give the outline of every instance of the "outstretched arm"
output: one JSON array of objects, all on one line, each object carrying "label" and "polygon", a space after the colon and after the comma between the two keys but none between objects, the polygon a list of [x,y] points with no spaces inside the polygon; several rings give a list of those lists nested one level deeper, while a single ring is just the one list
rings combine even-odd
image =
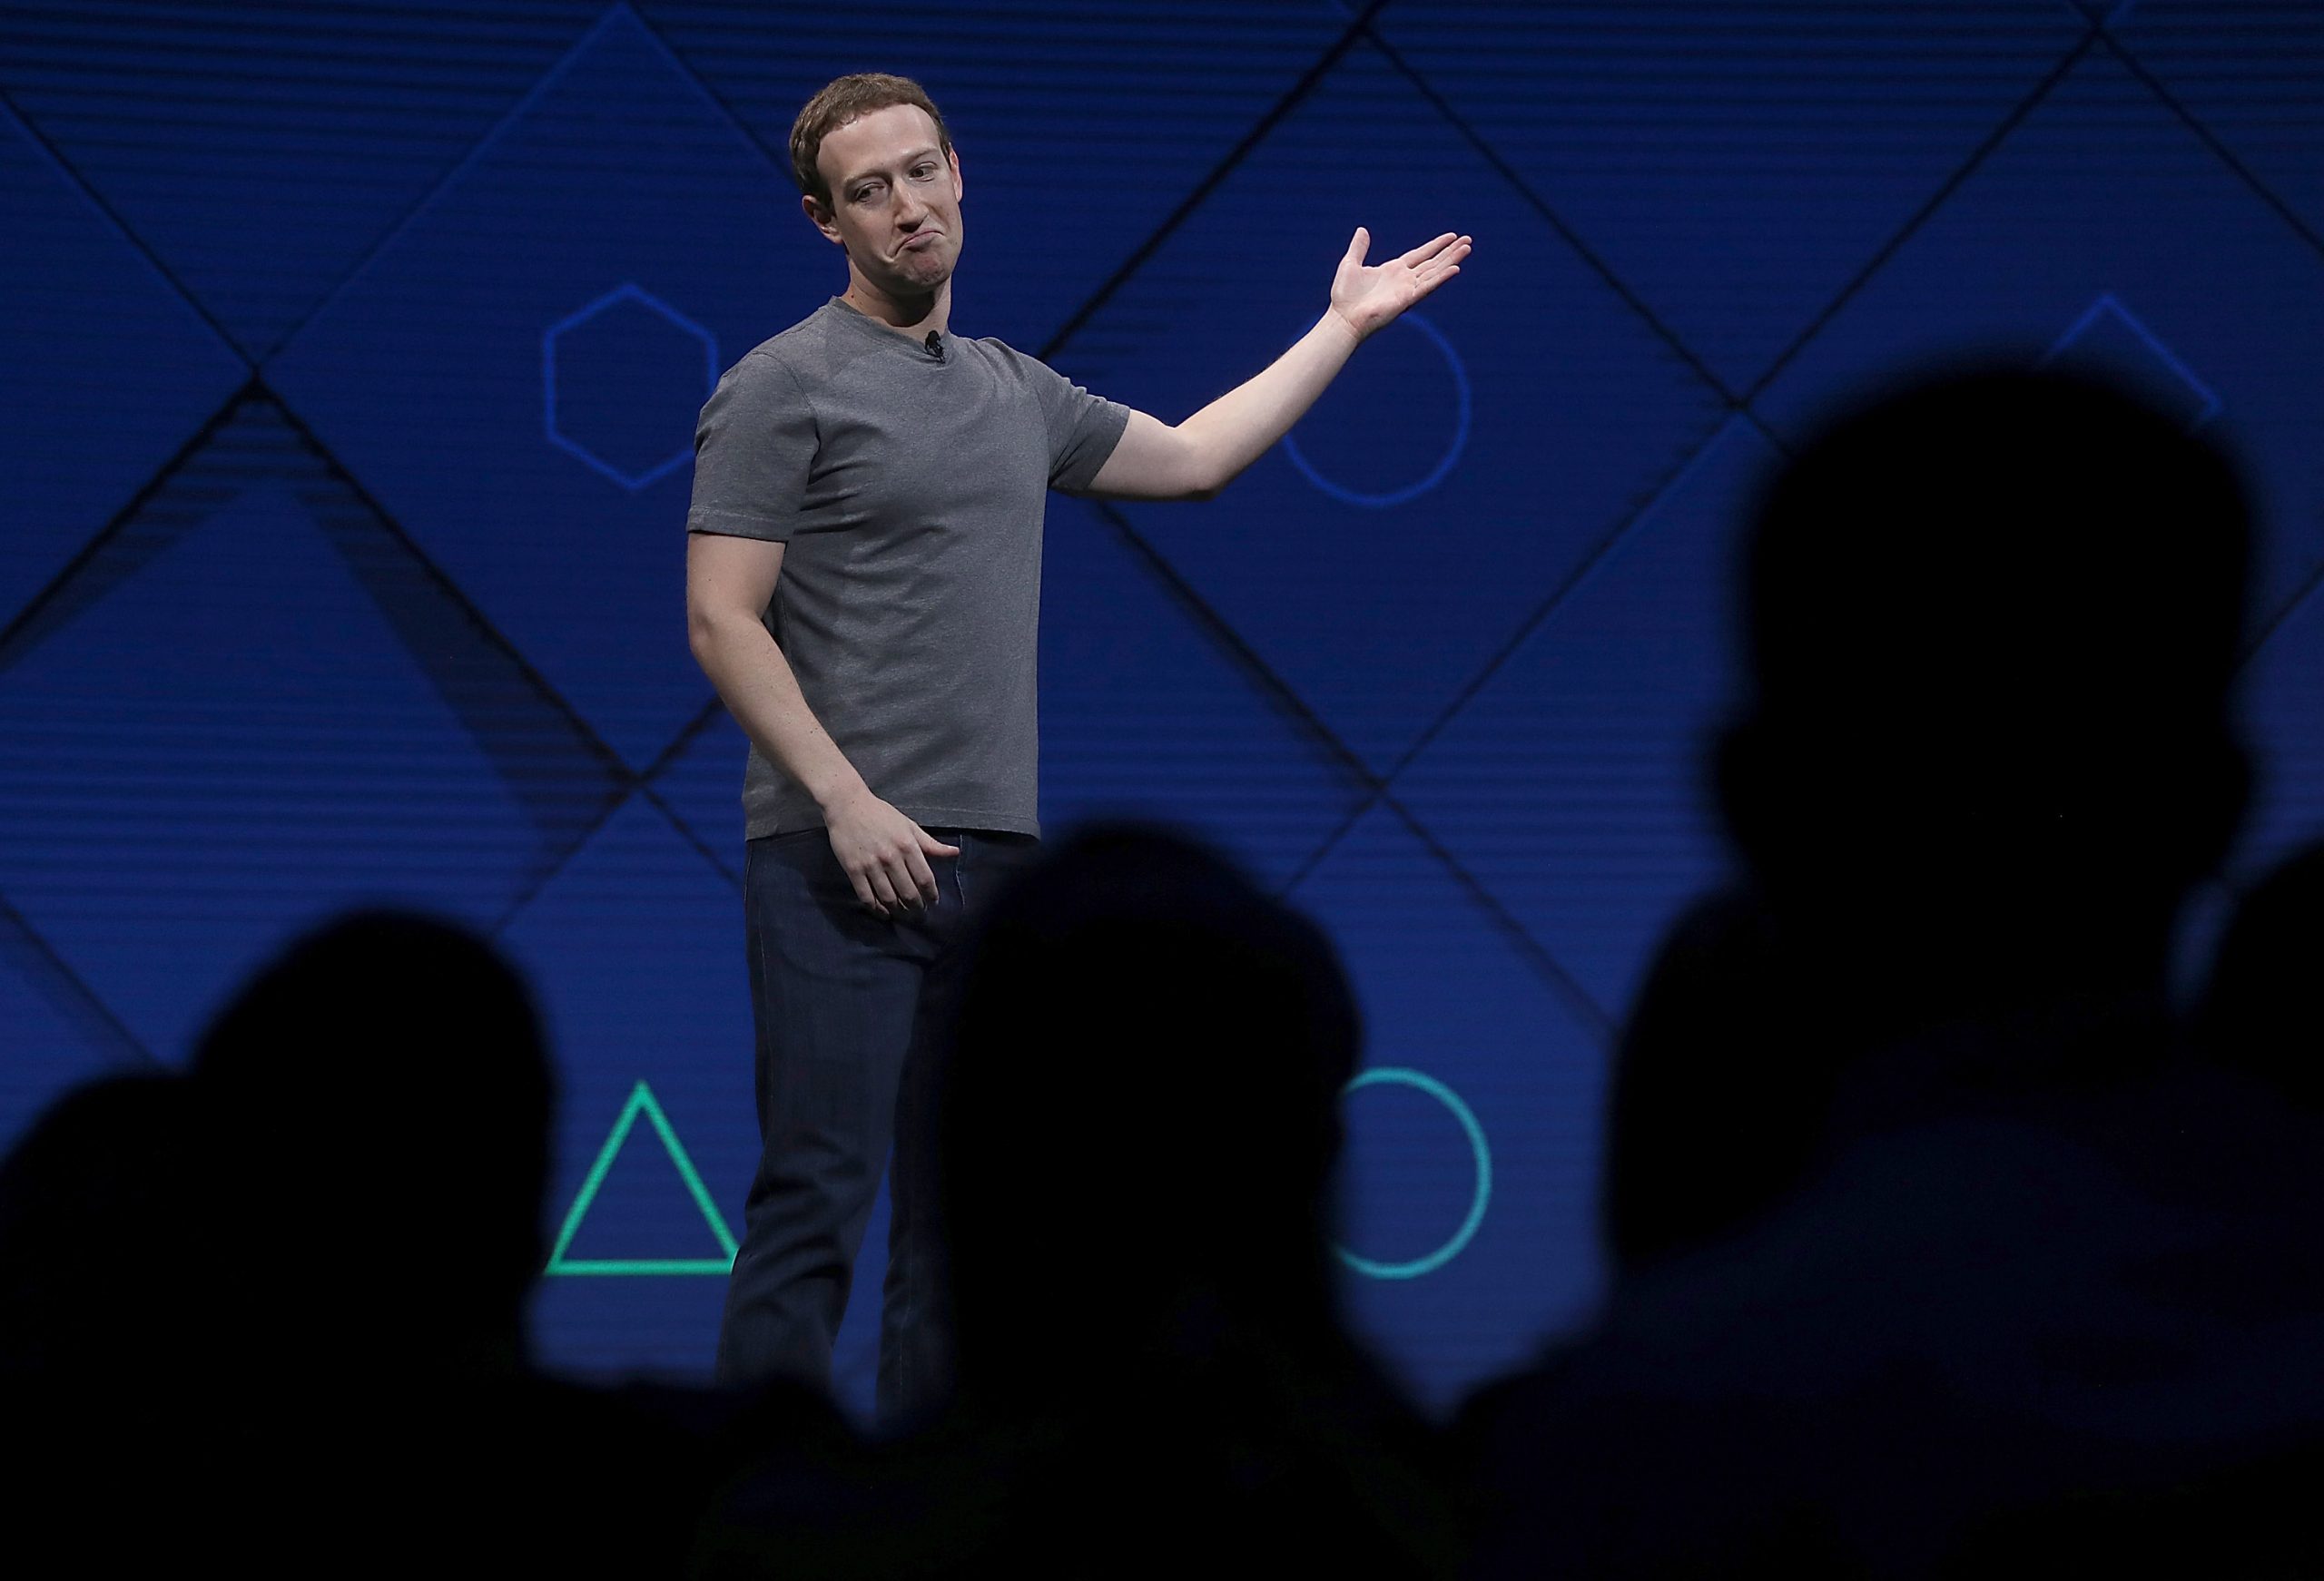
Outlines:
[{"label": "outstretched arm", "polygon": [[1472,238],[1449,232],[1398,257],[1367,267],[1368,231],[1359,227],[1336,270],[1327,309],[1314,327],[1267,368],[1174,427],[1134,410],[1121,439],[1091,484],[1091,493],[1119,497],[1205,499],[1216,494],[1286,433],[1315,402],[1362,340],[1452,278],[1472,249]]}]

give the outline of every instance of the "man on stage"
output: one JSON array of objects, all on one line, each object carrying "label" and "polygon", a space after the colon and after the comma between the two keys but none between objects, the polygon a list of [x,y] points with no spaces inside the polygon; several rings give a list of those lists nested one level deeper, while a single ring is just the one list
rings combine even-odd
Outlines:
[{"label": "man on stage", "polygon": [[1177,426],[1096,397],[998,340],[957,339],[948,326],[962,238],[961,168],[937,106],[908,78],[864,74],[833,81],[797,117],[790,149],[806,216],[847,258],[846,291],[742,358],[702,410],[689,527],[687,606],[692,650],[752,743],[746,776],[746,935],[757,1043],[756,1092],[765,1153],[750,1193],[719,1345],[719,1375],[733,1383],[787,1375],[824,1386],[858,1250],[892,1141],[896,1154],[877,1391],[883,1419],[940,1399],[948,1367],[930,1219],[927,1068],[932,1017],[968,908],[1027,857],[1037,836],[1036,636],[1045,491],[1147,499],[1209,498],[1295,424],[1364,339],[1456,273],[1471,239],[1449,233],[1374,267],[1357,230],[1316,325],[1270,367]]}]

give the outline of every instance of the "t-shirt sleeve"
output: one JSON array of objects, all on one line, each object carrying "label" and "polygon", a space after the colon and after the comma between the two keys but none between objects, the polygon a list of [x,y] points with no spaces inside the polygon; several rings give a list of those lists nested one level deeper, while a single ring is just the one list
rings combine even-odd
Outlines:
[{"label": "t-shirt sleeve", "polygon": [[1084,494],[1117,446],[1128,422],[1129,408],[1094,395],[1038,360],[1010,349],[1009,354],[1019,361],[1040,402],[1047,428],[1050,465],[1049,478],[1051,488],[1071,495]]},{"label": "t-shirt sleeve", "polygon": [[777,357],[753,352],[724,375],[701,412],[695,436],[695,466],[687,530],[787,543],[800,518],[817,440],[813,411],[793,372]]}]

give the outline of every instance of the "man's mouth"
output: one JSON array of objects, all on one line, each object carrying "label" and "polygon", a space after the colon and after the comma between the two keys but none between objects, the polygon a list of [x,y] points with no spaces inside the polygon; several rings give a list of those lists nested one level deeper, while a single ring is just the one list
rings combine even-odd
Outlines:
[{"label": "man's mouth", "polygon": [[901,244],[901,250],[909,250],[919,247],[924,243],[931,244],[941,236],[940,232],[925,231],[914,234]]}]

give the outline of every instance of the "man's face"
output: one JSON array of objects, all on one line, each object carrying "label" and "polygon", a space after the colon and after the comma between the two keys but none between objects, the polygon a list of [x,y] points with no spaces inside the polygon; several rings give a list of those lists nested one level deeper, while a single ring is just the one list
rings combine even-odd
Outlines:
[{"label": "man's face", "polygon": [[875,110],[827,133],[821,146],[818,163],[831,189],[831,206],[826,211],[811,198],[803,200],[807,215],[829,239],[842,245],[856,270],[876,287],[903,294],[931,292],[950,277],[960,255],[961,182],[957,156],[940,150],[934,123],[922,109],[907,103]]}]

